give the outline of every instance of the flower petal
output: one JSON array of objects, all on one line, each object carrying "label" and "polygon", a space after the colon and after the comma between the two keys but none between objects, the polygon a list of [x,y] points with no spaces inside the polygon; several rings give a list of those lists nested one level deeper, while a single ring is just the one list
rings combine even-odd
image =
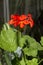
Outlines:
[{"label": "flower petal", "polygon": [[18,18],[21,20],[23,20],[27,18],[27,16],[26,15],[22,15]]},{"label": "flower petal", "polygon": [[14,20],[12,19],[7,23],[11,25],[14,24]]},{"label": "flower petal", "polygon": [[18,26],[20,26],[20,28],[24,28],[25,25],[22,23]]}]

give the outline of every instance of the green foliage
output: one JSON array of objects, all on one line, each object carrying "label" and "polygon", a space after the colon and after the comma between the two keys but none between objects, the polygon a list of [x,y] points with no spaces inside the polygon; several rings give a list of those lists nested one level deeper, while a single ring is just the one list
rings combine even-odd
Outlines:
[{"label": "green foliage", "polygon": [[17,49],[16,38],[16,32],[14,32],[11,28],[7,29],[8,28],[5,29],[4,27],[1,32],[0,39],[1,37],[0,44],[1,48],[8,51],[13,51]]},{"label": "green foliage", "polygon": [[[36,41],[36,40],[31,37],[27,35],[26,35],[22,37],[20,41],[20,46],[23,47],[25,43],[26,46],[23,50],[26,55],[31,56],[36,56],[38,51],[39,50],[43,50],[43,46],[42,48],[41,45],[37,42]],[[27,40],[27,44],[26,42]],[[21,41],[22,41],[22,42],[21,43]]]},{"label": "green foliage", "polygon": [[24,58],[21,59],[23,60],[18,61],[20,60],[15,59],[16,61],[15,65],[17,64],[18,65],[38,65],[38,59],[35,58],[31,60],[27,60],[27,58],[25,62]]},{"label": "green foliage", "polygon": [[[38,53],[38,51],[42,51],[41,50],[43,51],[43,47],[32,37],[31,37],[28,35],[22,35],[21,32],[15,29],[10,27],[8,24],[4,24],[4,25],[0,34],[0,48],[1,48],[7,51],[12,52],[12,51],[15,52],[16,51],[18,46],[22,49],[23,53],[22,51],[22,56],[24,52],[25,57],[27,55],[28,56],[37,57]],[[27,58],[23,59],[25,58],[21,56],[23,58],[20,60],[19,61],[18,57],[15,57],[14,61],[14,65],[27,65],[25,64],[30,65],[38,65],[38,57],[37,59],[35,58],[31,59],[33,60],[28,60]],[[43,46],[43,37],[41,37],[41,41],[40,41]]]},{"label": "green foliage", "polygon": [[21,65],[25,65],[25,62],[23,57],[22,60],[20,62]]},{"label": "green foliage", "polygon": [[29,56],[34,56],[34,58],[37,54],[37,49],[31,48],[32,47],[28,48],[27,47],[23,49],[24,53]]},{"label": "green foliage", "polygon": [[36,58],[34,58],[31,60],[24,59],[23,56],[21,60],[20,60],[17,58],[15,58],[13,62],[14,62],[14,65],[38,65],[38,59]]},{"label": "green foliage", "polygon": [[[23,35],[20,39],[20,46],[23,47],[24,45],[25,43],[25,45],[28,44],[27,46],[38,50],[43,50],[43,46],[42,48],[41,46],[34,38],[27,35]],[[27,44],[26,42],[27,40]],[[22,42],[21,43],[21,41],[22,41]]]},{"label": "green foliage", "polygon": [[38,65],[38,59],[34,58],[34,59],[28,61],[27,59],[27,65]]},{"label": "green foliage", "polygon": [[41,38],[41,41],[40,41],[43,47],[43,35]]}]

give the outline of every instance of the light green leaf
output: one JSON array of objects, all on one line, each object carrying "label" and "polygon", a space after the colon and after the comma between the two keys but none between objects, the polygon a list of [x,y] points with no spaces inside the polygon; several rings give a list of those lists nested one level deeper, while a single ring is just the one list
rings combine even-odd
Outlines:
[{"label": "light green leaf", "polygon": [[1,39],[0,44],[2,45],[0,45],[2,49],[9,51],[15,51],[17,49],[17,45],[16,36],[16,32],[14,32],[10,27],[9,29],[5,28],[7,29],[3,28],[1,32],[1,36],[0,37]]},{"label": "light green leaf", "polygon": [[20,65],[25,65],[25,62],[23,58],[22,59],[20,62]]},{"label": "light green leaf", "polygon": [[[26,45],[26,41],[28,41],[28,45],[32,47],[37,48],[37,42],[35,41],[36,40],[31,37],[27,35],[26,35],[22,36],[22,38],[20,40],[21,43],[20,43],[21,48],[25,43]],[[23,42],[21,42],[21,41],[22,41]]]},{"label": "light green leaf", "polygon": [[[34,38],[27,35],[25,35],[21,37],[20,40],[20,46],[23,47],[25,43],[26,44],[27,44],[26,41],[28,41],[28,45],[27,46],[31,47],[38,50],[43,50],[43,47],[41,47],[40,43],[37,42]],[[21,43],[21,41],[22,41],[22,42]]]},{"label": "light green leaf", "polygon": [[20,62],[20,65],[38,65],[38,59],[34,58],[31,60],[27,60],[27,58],[25,62],[23,58],[22,59]]},{"label": "light green leaf", "polygon": [[34,58],[31,60],[27,60],[27,65],[38,65],[38,59]]},{"label": "light green leaf", "polygon": [[35,57],[37,54],[37,49],[31,48],[32,47],[28,48],[27,47],[23,49],[24,53],[25,54],[29,56],[31,56]]},{"label": "light green leaf", "polygon": [[41,38],[41,41],[40,41],[43,47],[43,35]]},{"label": "light green leaf", "polygon": [[23,37],[21,37],[19,41],[20,48],[21,47],[23,47],[25,43],[25,38]]},{"label": "light green leaf", "polygon": [[[24,35],[21,39],[20,41],[22,41],[20,44],[22,48],[25,43],[26,45],[27,44],[26,46],[23,50],[26,55],[31,56],[36,56],[38,51],[39,50],[43,50],[43,46],[42,48],[41,46],[38,42],[37,43],[35,39],[27,35]],[[28,44],[26,42],[27,39],[28,43]]]}]

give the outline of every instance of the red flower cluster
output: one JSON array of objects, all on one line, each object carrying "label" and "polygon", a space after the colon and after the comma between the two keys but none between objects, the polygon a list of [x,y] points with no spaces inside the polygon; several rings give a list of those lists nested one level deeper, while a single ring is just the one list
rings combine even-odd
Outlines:
[{"label": "red flower cluster", "polygon": [[12,25],[16,26],[14,27],[20,26],[20,28],[24,28],[26,24],[27,25],[30,25],[31,29],[34,25],[34,22],[32,18],[32,15],[30,14],[26,15],[20,15],[22,16],[16,15],[11,15],[11,20],[7,23],[11,25]]}]

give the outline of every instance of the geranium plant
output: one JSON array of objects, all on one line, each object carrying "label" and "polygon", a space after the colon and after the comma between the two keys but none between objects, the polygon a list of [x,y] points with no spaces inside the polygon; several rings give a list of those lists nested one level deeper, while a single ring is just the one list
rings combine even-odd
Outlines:
[{"label": "geranium plant", "polygon": [[[30,14],[26,15],[22,14],[24,15],[17,15],[13,14],[15,15],[11,15],[11,20],[10,18],[9,22],[4,24],[0,34],[0,48],[4,51],[4,55],[7,65],[36,65],[40,64],[40,63],[43,59],[40,60],[39,56],[38,58],[38,51],[43,51],[43,46],[41,46],[34,38],[28,35],[23,35],[21,31],[21,29],[22,29],[26,28],[24,27],[28,25],[31,29],[34,25],[34,22],[32,18],[32,15]],[[40,41],[42,45],[43,45],[43,37],[41,37],[41,41]],[[11,55],[11,59],[9,59],[9,53],[11,53],[10,57]],[[29,57],[32,57],[31,61],[30,59],[29,61]],[[11,25],[13,26],[10,26]],[[13,55],[12,56],[12,54],[13,54]],[[13,61],[14,61],[14,62],[13,63]]]}]

